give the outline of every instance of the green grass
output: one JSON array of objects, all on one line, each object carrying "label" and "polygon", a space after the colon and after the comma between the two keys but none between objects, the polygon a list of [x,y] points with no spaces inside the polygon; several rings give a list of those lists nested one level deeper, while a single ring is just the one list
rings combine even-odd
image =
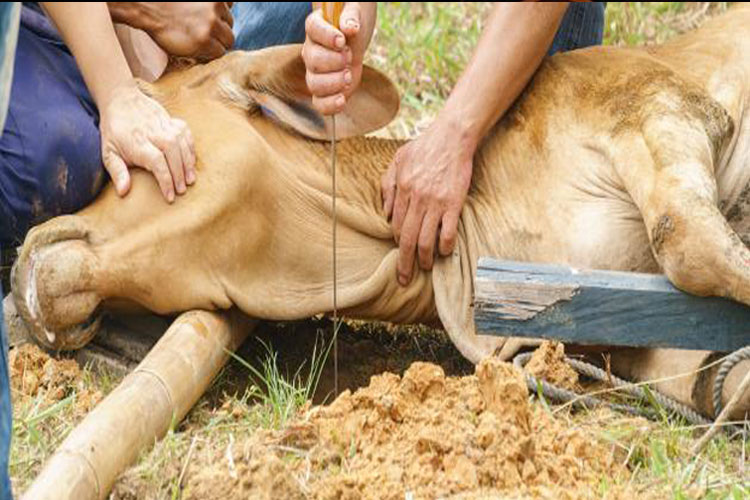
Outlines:
[{"label": "green grass", "polygon": [[[471,56],[492,5],[488,2],[422,3],[400,2],[378,3],[378,24],[367,62],[383,70],[396,84],[402,94],[402,108],[398,117],[387,129],[384,135],[401,138],[411,138],[427,127],[435,117]],[[604,45],[631,45],[660,43],[675,35],[699,26],[704,20],[727,9],[729,2],[609,2],[606,9]]]},{"label": "green grass", "polygon": [[[259,407],[263,409],[261,413],[261,426],[265,428],[281,428],[309,401],[313,399],[319,382],[322,371],[332,347],[333,342],[316,341],[309,362],[303,362],[292,375],[282,373],[278,359],[278,355],[271,345],[261,341],[265,355],[258,361],[260,368],[232,352],[231,356],[248,371],[254,382],[246,392],[242,402],[250,400],[257,402]],[[305,363],[309,365],[306,376],[303,374]],[[318,335],[318,339],[322,339],[322,335]]]}]

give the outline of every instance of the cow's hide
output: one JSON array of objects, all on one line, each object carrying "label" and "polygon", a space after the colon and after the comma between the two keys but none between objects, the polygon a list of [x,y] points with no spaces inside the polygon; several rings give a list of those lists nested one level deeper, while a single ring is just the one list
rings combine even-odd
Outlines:
[{"label": "cow's hide", "polygon": [[[475,336],[471,303],[475,268],[478,256],[569,264],[577,267],[665,273],[675,285],[693,294],[725,296],[750,305],[750,252],[748,248],[750,169],[750,132],[748,123],[750,70],[750,10],[738,9],[660,47],[637,49],[598,47],[554,56],[546,60],[519,100],[486,138],[475,157],[472,186],[462,214],[456,251],[402,287],[396,281],[397,249],[381,205],[380,179],[401,142],[360,137],[390,121],[398,107],[398,95],[386,76],[367,68],[361,86],[337,121],[339,136],[351,137],[338,145],[338,237],[339,303],[348,316],[402,322],[442,323],[461,353],[474,362],[495,352],[507,359],[523,342]],[[159,313],[237,307],[252,317],[276,320],[300,318],[331,311],[331,184],[327,138],[331,125],[312,109],[297,45],[246,53],[235,52],[209,64],[171,73],[145,89],[192,128],[198,157],[198,182],[172,205],[165,204],[151,175],[135,171],[131,194],[120,200],[109,186],[91,206],[75,215],[54,219],[29,233],[14,276],[14,292],[19,309],[42,343],[58,348],[78,347],[96,330],[91,319],[101,307],[129,302]],[[710,413],[711,404],[695,393],[696,375],[661,387]],[[659,372],[647,356],[633,356],[625,364],[631,375],[641,379]],[[689,369],[700,367],[709,353],[681,354]]]}]

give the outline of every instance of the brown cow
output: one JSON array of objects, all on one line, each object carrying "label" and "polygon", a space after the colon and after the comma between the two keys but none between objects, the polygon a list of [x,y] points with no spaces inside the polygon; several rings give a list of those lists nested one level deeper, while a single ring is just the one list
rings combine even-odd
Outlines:
[{"label": "brown cow", "polygon": [[[397,250],[381,206],[380,179],[400,142],[355,137],[386,123],[395,113],[399,99],[390,81],[368,69],[361,88],[338,121],[338,133],[351,138],[338,144],[339,302],[347,316],[403,322],[442,323],[462,355],[475,362],[495,352],[507,358],[520,347],[521,341],[475,336],[471,306],[472,281],[478,256],[564,264],[577,267],[665,273],[676,286],[693,294],[726,296],[750,306],[750,49],[750,9],[738,9],[660,47],[633,49],[601,47],[557,55],[546,61],[515,106],[487,137],[475,157],[473,184],[461,218],[458,242],[453,256],[439,260],[431,272],[420,271],[406,288],[396,282]],[[190,126],[197,141],[199,180],[184,197],[167,206],[149,174],[135,172],[132,193],[120,200],[110,187],[89,207],[75,215],[56,218],[33,230],[26,239],[13,279],[13,290],[19,311],[42,343],[55,348],[78,348],[94,334],[99,307],[132,302],[158,313],[236,307],[253,317],[276,320],[300,318],[331,310],[331,201],[328,144],[315,140],[328,137],[327,122],[312,110],[297,45],[246,53],[235,52],[206,65],[171,73],[145,89]],[[639,379],[701,367],[709,353],[656,351],[615,357],[614,366]],[[701,389],[711,378],[692,376],[660,385],[670,394],[710,414],[712,406]],[[730,388],[749,367],[746,362],[730,374]],[[676,366],[652,362],[654,358],[679,360]]]}]

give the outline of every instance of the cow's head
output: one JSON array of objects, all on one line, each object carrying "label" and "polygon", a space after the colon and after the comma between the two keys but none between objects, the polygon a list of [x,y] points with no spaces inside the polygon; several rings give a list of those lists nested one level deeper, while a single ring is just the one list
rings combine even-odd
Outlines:
[{"label": "cow's head", "polygon": [[[309,138],[322,140],[331,139],[331,120],[326,119],[313,108],[311,95],[305,82],[305,68],[301,55],[301,45],[284,45],[251,52],[236,51],[210,63],[183,70],[172,71],[164,76],[154,85],[144,84],[145,90],[167,104],[178,95],[182,98],[188,93],[221,99],[229,104],[243,109],[251,113],[260,113]],[[393,83],[384,75],[375,69],[365,66],[362,77],[361,84],[349,99],[343,112],[336,115],[337,138],[341,139],[367,133],[384,126],[395,116],[399,107],[399,95]]]}]

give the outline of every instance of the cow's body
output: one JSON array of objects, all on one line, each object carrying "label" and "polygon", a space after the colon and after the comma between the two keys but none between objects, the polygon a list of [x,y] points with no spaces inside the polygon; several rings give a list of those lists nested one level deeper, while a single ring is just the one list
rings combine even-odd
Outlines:
[{"label": "cow's body", "polygon": [[[350,316],[405,322],[441,322],[465,357],[477,361],[500,347],[503,357],[514,353],[518,343],[474,336],[471,308],[472,279],[478,256],[567,264],[579,267],[665,273],[677,286],[696,294],[725,296],[750,304],[750,40],[750,10],[740,9],[657,49],[596,48],[559,55],[547,60],[517,104],[490,133],[475,157],[473,184],[461,218],[458,244],[453,256],[438,260],[432,272],[420,271],[406,288],[396,282],[397,249],[381,207],[380,178],[400,143],[359,137],[343,141],[338,145],[339,303]],[[26,241],[14,282],[19,308],[43,341],[58,347],[84,342],[76,325],[85,322],[100,303],[134,302],[159,313],[237,306],[250,316],[267,319],[300,318],[331,310],[331,200],[328,146],[283,128],[256,110],[254,101],[265,100],[279,82],[262,74],[298,64],[291,48],[247,54],[235,53],[208,65],[166,76],[152,90],[172,114],[187,121],[195,137],[199,163],[199,181],[171,207],[162,201],[157,185],[147,173],[135,172],[132,192],[122,201],[109,187],[94,204],[76,215],[55,219],[33,231]],[[673,395],[707,409],[695,396],[694,377],[670,389]],[[305,110],[305,123],[292,126],[303,132],[320,123]],[[683,353],[696,369],[707,353]],[[624,357],[631,372],[640,363]]]}]

